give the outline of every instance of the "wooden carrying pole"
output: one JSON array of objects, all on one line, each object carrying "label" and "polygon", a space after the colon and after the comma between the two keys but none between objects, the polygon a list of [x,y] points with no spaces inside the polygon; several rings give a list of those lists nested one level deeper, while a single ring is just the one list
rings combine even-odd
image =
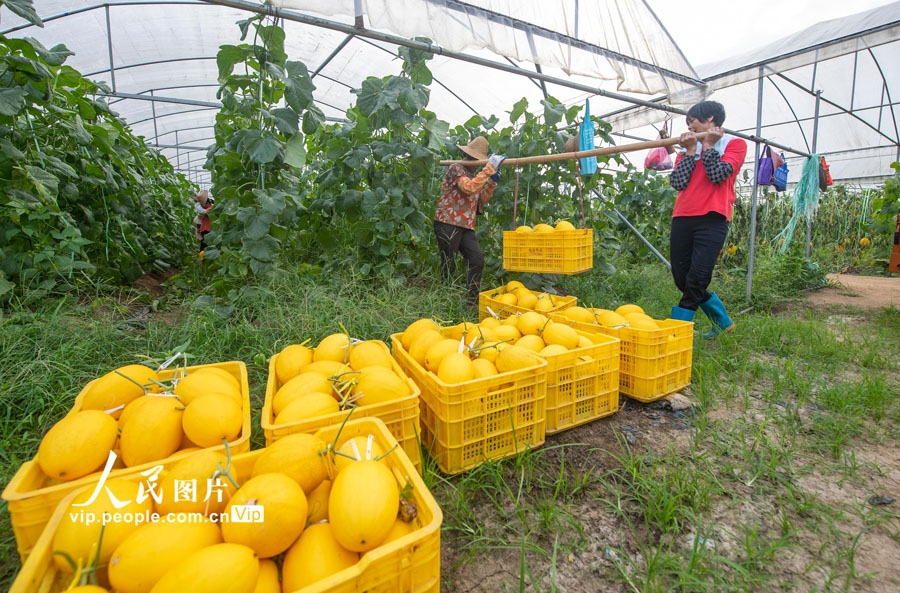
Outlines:
[{"label": "wooden carrying pole", "polygon": [[[625,152],[639,151],[679,144],[679,138],[668,138],[616,146],[612,146],[583,151],[515,158],[507,158],[502,162],[502,166],[532,164],[571,160],[596,156],[624,153]],[[489,162],[485,160],[443,160],[438,163],[443,166],[459,163],[471,166],[483,166]],[[706,137],[706,132],[696,133],[697,141],[702,141]]]}]

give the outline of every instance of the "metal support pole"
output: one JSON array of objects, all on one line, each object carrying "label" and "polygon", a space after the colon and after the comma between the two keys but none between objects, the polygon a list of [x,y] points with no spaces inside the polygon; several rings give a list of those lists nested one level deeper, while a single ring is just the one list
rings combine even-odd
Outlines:
[{"label": "metal support pole", "polygon": [[[822,90],[817,90],[816,95],[814,122],[812,144],[812,153],[816,155],[817,145],[817,138],[821,97]],[[809,261],[811,249],[811,220],[807,218],[806,244],[805,249],[806,259]]]},{"label": "metal support pole", "polygon": [[115,70],[113,58],[113,51],[111,37],[111,28],[109,6],[108,4],[104,6],[105,10],[107,35],[109,64],[109,69],[111,77],[112,89],[115,94],[116,88]]},{"label": "metal support pole", "polygon": [[[155,101],[151,101],[152,116],[153,120],[154,136],[154,144],[158,144],[158,132],[156,116]],[[153,95],[153,90],[151,88],[150,94],[152,98]]]},{"label": "metal support pole", "polygon": [[[751,219],[749,252],[748,271],[746,293],[747,300],[750,301],[752,295],[752,291],[757,223],[758,195],[758,172],[761,148],[758,142],[755,146],[754,176],[751,203]],[[764,83],[763,68],[760,67],[758,86],[756,133],[758,137],[761,133],[761,127]]]},{"label": "metal support pole", "polygon": [[[624,224],[642,241],[661,262],[665,264],[667,268],[671,271],[671,264],[627,219],[620,211],[613,206],[611,209]],[[601,201],[608,201],[603,196],[598,189],[594,189],[593,192]]]},{"label": "metal support pole", "polygon": [[175,145],[176,151],[177,165],[180,169],[181,166],[180,153],[180,147],[178,137],[178,132],[176,129],[175,134]]}]

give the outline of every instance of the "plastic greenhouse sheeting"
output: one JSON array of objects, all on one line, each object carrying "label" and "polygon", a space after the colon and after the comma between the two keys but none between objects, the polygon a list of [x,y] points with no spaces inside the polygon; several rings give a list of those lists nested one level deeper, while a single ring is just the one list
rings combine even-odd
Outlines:
[{"label": "plastic greenhouse sheeting", "polygon": [[[722,63],[693,68],[643,0],[467,0],[274,0],[277,6],[352,27],[359,16],[367,29],[407,38],[424,36],[446,50],[460,52],[576,83],[646,100],[651,98],[683,108],[706,94],[725,103],[729,116],[725,126],[749,133],[755,132],[759,67],[764,66],[763,136],[803,151],[812,150],[815,97],[798,87],[823,91],[815,150],[826,155],[837,179],[875,180],[891,173],[888,164],[897,158],[897,132],[894,101],[898,100],[900,2],[846,18],[819,24],[781,41]],[[239,43],[238,21],[248,17],[245,11],[193,0],[116,0],[104,4],[96,0],[35,0],[36,8],[46,27],[33,27],[3,8],[1,31],[10,36],[36,38],[47,46],[64,43],[77,54],[67,62],[91,78],[103,81],[118,93],[171,98],[191,104],[110,96],[109,102],[136,131],[197,180],[205,180],[203,148],[210,143],[216,110],[217,71],[215,57],[219,45]],[[523,76],[438,55],[428,64],[435,76],[429,109],[455,126],[475,114],[502,117],[524,96],[539,114],[544,91],[567,104],[583,104],[590,95],[592,114],[606,116],[627,143],[632,138],[652,139],[666,114],[549,82],[542,85]],[[317,70],[315,100],[328,118],[339,119],[356,98],[351,92],[368,76],[396,74],[400,68],[395,44],[284,19],[287,54]],[[801,161],[788,160],[795,182]],[[346,45],[325,65],[326,58],[345,41]],[[684,129],[683,118],[677,115],[675,133]],[[640,165],[644,154],[634,154],[633,163]]]}]

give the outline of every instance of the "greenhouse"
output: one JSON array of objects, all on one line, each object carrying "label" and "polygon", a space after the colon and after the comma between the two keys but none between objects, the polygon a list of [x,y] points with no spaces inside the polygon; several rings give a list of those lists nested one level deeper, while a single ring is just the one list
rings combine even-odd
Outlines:
[{"label": "greenhouse", "polygon": [[761,4],[751,23],[746,8],[707,2],[681,10],[656,0],[0,0],[0,401],[5,412],[1,425],[0,584],[17,593],[215,591],[337,592],[600,591],[892,591],[899,581],[900,363],[900,2]]}]

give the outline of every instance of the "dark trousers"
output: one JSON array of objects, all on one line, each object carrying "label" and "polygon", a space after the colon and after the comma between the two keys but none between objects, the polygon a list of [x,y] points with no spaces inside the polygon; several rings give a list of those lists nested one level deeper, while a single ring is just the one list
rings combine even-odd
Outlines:
[{"label": "dark trousers", "polygon": [[685,309],[696,310],[700,304],[708,300],[712,295],[706,290],[711,281],[713,270],[720,252],[726,240],[729,224],[726,218],[719,213],[711,212],[701,216],[674,217],[671,222],[670,247],[670,256],[673,277],[676,285],[683,294],[679,306]]},{"label": "dark trousers", "polygon": [[440,269],[442,278],[446,281],[450,281],[456,272],[456,253],[461,253],[468,266],[466,278],[467,300],[469,304],[478,304],[481,278],[484,265],[484,258],[474,230],[459,227],[434,220],[434,228],[440,253]]}]

